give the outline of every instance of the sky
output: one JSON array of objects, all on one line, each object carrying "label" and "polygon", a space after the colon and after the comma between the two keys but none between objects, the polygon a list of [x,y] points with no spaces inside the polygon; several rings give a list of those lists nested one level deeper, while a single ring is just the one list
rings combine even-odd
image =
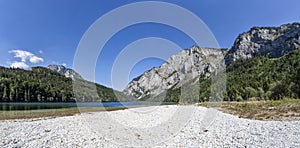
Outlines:
[{"label": "sky", "polygon": [[[144,1],[128,0],[34,0],[0,0],[0,66],[11,67],[21,67],[27,69],[33,66],[47,66],[51,64],[55,64],[64,65],[70,68],[73,68],[73,60],[79,43],[85,33],[96,20],[119,7],[129,4]],[[167,2],[181,7],[191,12],[203,21],[211,31],[218,42],[219,46],[223,48],[230,48],[233,44],[235,39],[240,33],[248,31],[251,27],[258,26],[279,26],[283,24],[295,22],[300,22],[300,0],[253,0],[249,1],[231,0],[226,1],[218,0],[162,0],[159,2]],[[162,24],[145,22],[133,25],[125,28],[118,32],[108,40],[98,56],[95,71],[95,80],[90,80],[112,88],[111,78],[112,69],[114,62],[123,49],[129,45],[140,39],[153,37],[166,39],[176,44],[182,49],[189,48],[197,43],[186,34],[176,28]],[[158,67],[165,61],[161,59],[149,57],[141,60],[132,67],[126,81],[130,81],[152,67]],[[157,10],[153,9],[153,15],[161,15],[155,13]],[[179,16],[175,19],[186,21]],[[118,25],[118,19],[115,23],[110,25]],[[105,34],[100,32],[99,37]],[[138,50],[143,52],[143,48]]]}]

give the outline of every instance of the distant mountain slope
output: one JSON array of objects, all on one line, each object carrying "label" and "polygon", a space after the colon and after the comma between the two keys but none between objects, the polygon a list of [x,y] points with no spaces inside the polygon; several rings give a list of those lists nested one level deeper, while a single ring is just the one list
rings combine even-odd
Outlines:
[{"label": "distant mountain slope", "polygon": [[61,74],[69,78],[75,79],[73,78],[82,79],[81,75],[79,74],[75,71],[72,69],[64,67],[66,66],[60,65],[49,65],[48,68]]},{"label": "distant mountain slope", "polygon": [[[80,79],[76,80],[76,82],[80,88],[80,91],[76,93],[76,97],[73,90],[72,79],[67,77],[47,68],[41,67],[34,67],[30,70],[17,69],[11,68],[0,67],[0,102],[59,102],[82,101],[117,101],[117,100],[112,89],[107,87],[96,84]],[[97,90],[97,95],[91,91],[95,85]]]}]

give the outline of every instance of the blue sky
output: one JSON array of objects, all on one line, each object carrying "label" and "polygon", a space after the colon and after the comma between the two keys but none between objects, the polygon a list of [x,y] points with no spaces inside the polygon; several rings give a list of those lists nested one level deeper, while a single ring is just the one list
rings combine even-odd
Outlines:
[{"label": "blue sky", "polygon": [[[123,5],[135,2],[142,2],[133,0],[65,0],[0,0],[0,65],[8,67],[14,64],[26,66],[46,66],[50,64],[63,64],[68,67],[72,67],[73,60],[77,45],[85,32],[99,17],[112,10]],[[168,2],[182,7],[192,12],[202,19],[210,29],[216,38],[220,46],[227,48],[231,47],[236,37],[241,33],[247,31],[254,26],[278,26],[282,24],[294,22],[300,22],[300,0],[255,0],[247,1],[231,0],[227,1],[217,0],[163,0],[163,2]],[[111,68],[116,57],[127,45],[139,39],[149,37],[158,37],[167,39],[175,43],[182,48],[188,48],[195,44],[193,40],[179,30],[165,25],[152,23],[145,23],[128,27],[119,32],[110,39],[102,50],[103,52],[99,56],[96,68],[95,77],[96,82],[107,86],[111,86]],[[153,67],[159,66],[163,61],[158,59],[145,59],[137,64],[130,73],[129,80],[136,76]]]}]

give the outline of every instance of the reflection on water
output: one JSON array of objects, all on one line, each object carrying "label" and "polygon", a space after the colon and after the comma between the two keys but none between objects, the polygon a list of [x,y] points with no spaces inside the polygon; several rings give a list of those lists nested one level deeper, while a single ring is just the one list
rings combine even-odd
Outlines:
[{"label": "reflection on water", "polygon": [[51,109],[56,109],[74,107],[121,107],[119,108],[128,107],[141,106],[160,105],[167,105],[174,104],[176,103],[167,102],[161,103],[163,102],[101,102],[83,102],[75,103],[77,102],[74,102],[70,103],[0,103],[0,111],[7,111],[26,110],[32,110]]},{"label": "reflection on water", "polygon": [[55,109],[71,107],[76,107],[76,103],[0,103],[0,110],[5,111],[25,110],[31,110],[48,109]]}]

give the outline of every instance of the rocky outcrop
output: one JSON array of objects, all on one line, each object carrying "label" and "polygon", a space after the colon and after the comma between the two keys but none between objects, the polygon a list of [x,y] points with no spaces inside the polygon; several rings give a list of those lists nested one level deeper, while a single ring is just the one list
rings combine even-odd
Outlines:
[{"label": "rocky outcrop", "polygon": [[257,56],[267,56],[273,58],[280,57],[287,53],[300,47],[300,23],[294,23],[292,24],[286,24],[279,27],[253,27],[250,31],[240,34],[236,40],[233,46],[226,57],[226,63],[231,63],[229,62],[235,61],[239,59],[246,59],[251,58]]},{"label": "rocky outcrop", "polygon": [[74,79],[76,78],[77,79],[82,79],[81,75],[79,74],[75,71],[71,69],[64,67],[66,66],[60,65],[50,65],[49,64],[48,69],[50,69],[59,73],[67,77]]},{"label": "rocky outcrop", "polygon": [[216,69],[220,66],[225,66],[221,64],[223,63],[225,51],[219,50],[220,49],[200,48],[195,46],[189,49],[184,50],[175,55],[171,56],[167,61],[158,68],[154,68],[146,72],[141,76],[136,78],[129,83],[123,92],[128,95],[130,95],[136,98],[141,98],[150,95],[155,95],[160,93],[168,89],[176,87],[180,87],[183,83],[200,76],[204,77],[208,77],[212,74],[216,72]]},{"label": "rocky outcrop", "polygon": [[126,94],[139,98],[149,95],[155,95],[174,87],[180,87],[183,83],[199,76],[209,77],[214,72],[215,72],[219,64],[225,59],[225,63],[227,64],[240,59],[246,59],[258,56],[267,56],[273,58],[281,57],[293,50],[300,48],[300,23],[294,23],[290,24],[286,24],[279,27],[253,27],[250,31],[240,34],[236,40],[232,48],[227,52],[223,50],[205,48],[193,47],[187,50],[184,50],[168,59],[163,65],[158,68],[151,69],[129,83],[123,92]]}]

